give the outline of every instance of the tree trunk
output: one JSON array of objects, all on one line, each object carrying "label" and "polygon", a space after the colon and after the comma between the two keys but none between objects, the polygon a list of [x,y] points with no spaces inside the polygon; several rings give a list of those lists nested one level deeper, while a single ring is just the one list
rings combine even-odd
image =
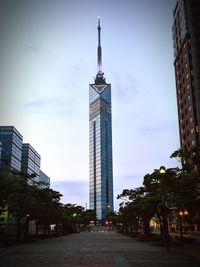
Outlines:
[{"label": "tree trunk", "polygon": [[163,221],[160,215],[161,214],[157,214],[160,226],[160,234],[162,238],[163,239],[164,239],[164,235],[163,226]]},{"label": "tree trunk", "polygon": [[163,232],[164,242],[167,249],[168,252],[169,250],[169,233],[168,224],[167,215],[166,206],[164,206],[163,209]]},{"label": "tree trunk", "polygon": [[43,234],[46,235],[46,223],[44,223]]},{"label": "tree trunk", "polygon": [[17,232],[17,239],[19,240],[21,236],[20,222],[18,219],[16,223],[17,229],[16,228]]},{"label": "tree trunk", "polygon": [[149,236],[150,234],[150,219],[148,218],[144,218],[143,221],[143,231],[145,236]]},{"label": "tree trunk", "polygon": [[30,218],[26,217],[25,225],[24,234],[24,238],[25,240],[28,236],[29,230],[29,219]]},{"label": "tree trunk", "polygon": [[35,234],[37,238],[38,236],[38,230],[39,224],[37,220],[36,222],[36,229]]},{"label": "tree trunk", "polygon": [[55,235],[58,236],[58,223],[56,223],[55,231]]}]

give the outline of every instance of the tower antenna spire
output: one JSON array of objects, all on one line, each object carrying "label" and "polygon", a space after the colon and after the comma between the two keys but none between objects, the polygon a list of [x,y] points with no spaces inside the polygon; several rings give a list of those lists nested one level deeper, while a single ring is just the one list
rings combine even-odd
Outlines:
[{"label": "tower antenna spire", "polygon": [[101,30],[100,21],[100,17],[98,17],[98,24],[97,28],[98,32],[98,38],[97,55],[97,72],[95,80],[95,84],[106,84],[103,71],[102,70],[102,56],[101,39]]},{"label": "tower antenna spire", "polygon": [[97,55],[97,69],[98,73],[101,73],[102,71],[102,56],[101,41],[101,30],[100,21],[100,17],[98,17],[98,28],[97,26],[98,34],[98,40]]}]

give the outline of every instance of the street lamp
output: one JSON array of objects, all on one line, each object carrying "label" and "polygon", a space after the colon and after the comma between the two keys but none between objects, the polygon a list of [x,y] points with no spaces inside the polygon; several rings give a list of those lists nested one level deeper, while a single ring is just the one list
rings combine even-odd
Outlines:
[{"label": "street lamp", "polygon": [[188,215],[189,214],[187,210],[180,210],[179,212],[180,226],[180,237],[181,241],[183,238],[183,230],[182,219],[183,217]]},{"label": "street lamp", "polygon": [[159,169],[159,172],[161,176],[160,183],[162,192],[161,195],[161,203],[163,211],[162,214],[163,218],[162,222],[163,220],[163,238],[166,245],[167,251],[169,251],[169,232],[168,225],[167,214],[165,198],[165,194],[163,186],[163,180],[164,176],[166,173],[166,168],[163,166],[162,165]]},{"label": "street lamp", "polygon": [[163,166],[161,166],[159,170],[160,174],[165,174],[166,172],[166,168]]},{"label": "street lamp", "polygon": [[108,202],[107,207],[107,216],[109,214],[110,210],[110,204]]}]

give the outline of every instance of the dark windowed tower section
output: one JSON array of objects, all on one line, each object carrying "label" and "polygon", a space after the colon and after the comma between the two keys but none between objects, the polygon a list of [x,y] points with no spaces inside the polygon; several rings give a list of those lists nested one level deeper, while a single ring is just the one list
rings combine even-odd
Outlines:
[{"label": "dark windowed tower section", "polygon": [[[29,176],[29,183],[32,184],[36,183],[37,184],[39,183],[40,177],[40,164],[41,158],[37,151],[29,144],[27,143],[23,143],[22,146],[22,154],[21,167],[22,173],[26,174],[25,175]],[[32,178],[30,177],[31,175],[35,175]]]},{"label": "dark windowed tower section", "polygon": [[175,58],[174,62],[176,85],[179,124],[180,144],[182,149],[190,150],[194,146],[200,144],[200,68],[200,0],[178,0],[173,15],[173,35],[174,57]]},{"label": "dark windowed tower section", "polygon": [[16,128],[12,126],[0,126],[0,169],[4,169],[17,171],[21,172],[21,166],[22,146],[22,139],[23,139],[22,135],[18,132]]},{"label": "dark windowed tower section", "polygon": [[31,185],[37,185],[40,189],[49,188],[50,184],[50,179],[45,173],[40,170],[40,164],[41,158],[37,151],[28,143],[23,143],[23,136],[19,133],[15,127],[11,126],[0,126],[0,170],[2,169],[8,171],[14,171],[23,174],[27,178],[27,182]]},{"label": "dark windowed tower section", "polygon": [[101,38],[101,34],[100,19],[98,19],[98,36],[97,59],[97,64],[98,70],[95,79],[94,83],[89,85],[89,150],[90,157],[89,161],[90,171],[90,208],[96,211],[97,218],[99,221],[105,218],[107,214],[113,210],[113,178],[112,155],[112,130],[111,107],[111,84],[107,84],[104,77],[104,73],[102,71],[102,61]]}]

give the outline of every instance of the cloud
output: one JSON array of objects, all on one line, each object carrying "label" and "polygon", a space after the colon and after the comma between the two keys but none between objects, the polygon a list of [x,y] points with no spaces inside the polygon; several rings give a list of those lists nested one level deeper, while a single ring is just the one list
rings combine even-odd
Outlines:
[{"label": "cloud", "polygon": [[140,126],[140,120],[138,123],[138,129],[140,133],[145,135],[146,134],[153,134],[158,133],[158,134],[162,133],[166,133],[170,132],[174,130],[176,130],[175,125],[171,122],[167,122],[163,123],[162,121],[159,121],[159,117],[157,122],[157,124],[147,123],[148,124],[144,126],[142,123]]},{"label": "cloud", "polygon": [[26,106],[36,108],[34,107],[39,108],[44,107],[49,105],[53,103],[55,100],[39,99],[37,100],[36,100],[28,102],[25,103]]},{"label": "cloud", "polygon": [[[132,189],[141,186],[143,181],[143,178],[141,174],[136,175],[138,174],[133,173],[132,175],[127,175],[114,177],[114,180],[115,190],[117,194],[122,193],[120,192],[124,189]],[[124,184],[124,181],[126,181],[126,184]]]},{"label": "cloud", "polygon": [[31,111],[38,112],[41,114],[41,112],[50,114],[52,113],[59,116],[62,115],[72,115],[75,113],[75,109],[71,108],[66,108],[66,106],[65,101],[64,101],[57,99],[36,99],[36,100],[25,102],[25,106],[29,109],[31,109]]},{"label": "cloud", "polygon": [[136,79],[132,76],[128,74],[124,75],[120,74],[116,74],[118,75],[114,75],[113,80],[114,93],[116,93],[117,98],[119,98],[122,103],[125,103],[130,102],[138,96],[139,92],[139,91],[137,87]]},{"label": "cloud", "polygon": [[32,44],[31,44],[27,46],[26,45],[26,50],[31,53],[36,54],[40,52],[40,48],[39,45],[38,45],[34,43]]},{"label": "cloud", "polygon": [[[51,187],[52,189],[60,192],[63,196],[61,201],[63,204],[70,203],[80,205],[84,207],[87,206],[87,208],[89,208],[89,204],[88,200],[89,196],[89,181],[84,181],[78,180],[80,181],[51,181]],[[123,189],[133,189],[142,185],[142,178],[138,178],[134,173],[134,175],[124,176],[120,176],[114,177],[114,196],[115,210],[118,210],[118,206],[121,201],[122,200],[117,200],[117,195],[121,193],[122,193]],[[126,181],[126,185],[124,185],[124,181]]]},{"label": "cloud", "polygon": [[87,202],[88,204],[88,195],[89,185],[88,181],[51,181],[51,188],[54,190],[58,191],[63,195],[62,200],[62,201],[64,204],[69,203],[81,205],[82,205],[84,208]]}]

